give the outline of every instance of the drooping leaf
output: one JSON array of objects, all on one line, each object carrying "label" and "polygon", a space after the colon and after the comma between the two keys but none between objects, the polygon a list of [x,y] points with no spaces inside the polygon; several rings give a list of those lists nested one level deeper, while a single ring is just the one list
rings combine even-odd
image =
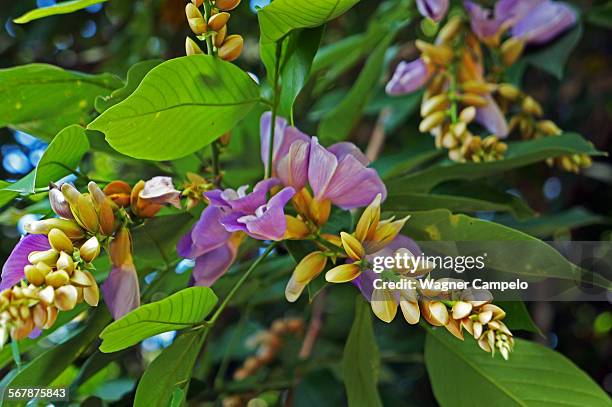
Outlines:
[{"label": "drooping leaf", "polygon": [[498,354],[493,358],[487,353],[482,351],[470,336],[464,341],[459,341],[443,329],[429,329],[425,346],[425,361],[436,399],[442,407],[450,406],[455,407],[482,405],[508,406],[567,405],[602,407],[610,405],[610,399],[589,376],[563,355],[541,345],[517,338],[515,349],[507,362]]},{"label": "drooping leaf", "polygon": [[396,189],[406,191],[427,192],[437,185],[445,181],[456,180],[471,180],[486,177],[506,171],[538,162],[551,157],[556,157],[567,154],[577,154],[602,155],[592,144],[577,134],[573,133],[566,133],[556,137],[547,137],[529,141],[509,143],[508,151],[505,158],[498,161],[479,163],[457,163],[449,162],[410,174],[397,177],[393,179],[389,179],[387,185],[390,190]]},{"label": "drooping leaf", "polygon": [[331,143],[338,141],[345,140],[353,128],[361,118],[361,114],[371,97],[374,87],[379,83],[384,64],[386,52],[394,37],[397,31],[393,30],[385,36],[383,40],[378,44],[372,53],[368,58],[366,63],[357,80],[340,104],[327,114],[320,123],[318,130],[318,135],[324,143]]},{"label": "drooping leaf", "polygon": [[119,152],[132,157],[153,160],[168,160],[178,158],[203,148],[232,128],[259,100],[258,86],[250,76],[235,65],[210,56],[195,55],[169,60],[152,69],[144,78],[136,91],[123,101],[107,110],[89,125],[88,129],[97,130],[104,133],[109,144]]},{"label": "drooping leaf", "polygon": [[71,13],[88,7],[97,4],[104,2],[108,0],[73,0],[69,1],[65,1],[51,6],[38,8],[30,11],[20,17],[13,20],[15,23],[24,24],[34,20],[54,15]]},{"label": "drooping leaf", "polygon": [[323,32],[323,27],[316,27],[316,28],[297,30],[290,34],[285,53],[282,57],[283,62],[281,69],[281,92],[279,110],[280,115],[286,117],[292,117],[293,113],[293,105],[297,97],[307,81],[310,71],[313,59],[319,46]]},{"label": "drooping leaf", "polygon": [[360,295],[356,297],[355,316],[344,350],[342,362],[344,382],[347,394],[349,406],[366,406],[371,407],[382,406],[377,386],[380,364],[380,357],[372,326],[372,321],[369,303]]},{"label": "drooping leaf", "polygon": [[24,194],[31,194],[35,192],[35,188],[48,186],[49,182],[55,182],[75,171],[79,165],[83,157],[89,151],[89,143],[85,133],[85,129],[78,125],[71,125],[62,130],[52,141],[43,154],[35,169],[21,180],[4,188],[8,190]]},{"label": "drooping leaf", "polygon": [[277,41],[293,30],[301,28],[310,28],[322,25],[328,21],[332,20],[343,14],[360,1],[358,0],[276,0],[258,11],[258,16],[261,33],[261,43],[268,43]]},{"label": "drooping leaf", "polygon": [[579,207],[555,214],[545,215],[524,221],[519,222],[511,219],[504,219],[503,223],[510,227],[539,238],[547,238],[553,236],[557,231],[577,228],[596,224],[611,223],[612,220],[591,212],[584,208]]},{"label": "drooping leaf", "polygon": [[181,335],[153,361],[145,371],[139,382],[136,392],[134,406],[152,406],[165,407],[169,405],[177,388],[185,392],[189,384],[193,367],[205,338],[207,331],[194,330]]},{"label": "drooping leaf", "polygon": [[115,75],[108,74],[90,75],[72,71],[67,71],[51,65],[43,64],[31,64],[0,70],[0,127],[10,126],[45,140],[50,140],[60,131],[69,125],[76,124],[86,125],[90,120],[95,98],[100,95],[108,95],[123,84]]},{"label": "drooping leaf", "polygon": [[217,302],[217,297],[209,287],[190,287],[159,301],[144,305],[132,311],[120,319],[109,325],[100,335],[103,341],[99,350],[106,353],[119,351],[135,344],[151,336],[167,331],[184,329],[203,322],[205,317],[209,314]]},{"label": "drooping leaf", "polygon": [[134,92],[148,72],[155,67],[163,62],[162,60],[154,59],[139,62],[131,66],[128,71],[126,81],[124,86],[114,91],[109,96],[98,96],[95,101],[94,105],[96,110],[100,113],[117,104],[126,99],[130,94]]},{"label": "drooping leaf", "polygon": [[582,36],[583,27],[580,22],[576,27],[565,33],[552,44],[544,45],[542,50],[539,50],[525,57],[525,60],[532,65],[551,74],[560,80],[563,78],[565,67],[569,57],[578,44]]}]

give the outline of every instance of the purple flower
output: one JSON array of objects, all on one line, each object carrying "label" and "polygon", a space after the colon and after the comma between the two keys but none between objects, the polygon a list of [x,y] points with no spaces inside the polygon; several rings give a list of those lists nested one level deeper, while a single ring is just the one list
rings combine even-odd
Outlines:
[{"label": "purple flower", "polygon": [[308,171],[308,180],[316,200],[320,202],[328,200],[345,210],[366,206],[373,201],[377,194],[381,194],[384,201],[386,195],[386,188],[374,169],[365,167],[368,163],[367,158],[356,149],[348,146],[349,142],[341,145],[334,145],[328,150],[319,144],[317,138],[313,137],[310,144],[310,149]]},{"label": "purple flower", "polygon": [[449,6],[449,0],[416,0],[418,10],[422,16],[426,17],[438,22],[445,16],[448,10]]},{"label": "purple flower", "polygon": [[564,3],[549,1],[543,1],[536,5],[521,19],[513,26],[511,32],[513,36],[523,38],[527,43],[538,44],[542,44],[550,41],[575,24],[577,18],[574,10]]},{"label": "purple flower", "polygon": [[101,287],[106,304],[114,319],[116,320],[122,317],[126,314],[140,306],[140,294],[138,276],[135,268],[132,263],[127,263],[121,266],[113,266],[106,280]]},{"label": "purple flower", "polygon": [[431,73],[422,57],[411,62],[401,61],[398,65],[391,79],[387,84],[385,89],[388,95],[401,95],[413,92],[425,85],[428,80],[429,80]]},{"label": "purple flower", "polygon": [[25,266],[29,265],[28,256],[32,251],[43,251],[48,250],[51,248],[46,235],[27,235],[18,242],[4,265],[2,269],[0,285],[0,291],[11,287],[21,280],[25,278],[24,270]]},{"label": "purple flower", "polygon": [[[273,158],[273,172],[280,180],[282,184],[299,192],[308,182],[316,198],[320,202],[326,200],[344,209],[351,209],[368,205],[380,192],[385,199],[386,189],[375,170],[367,167],[369,160],[354,144],[347,142],[336,143],[327,149],[321,146],[316,137],[309,137],[294,127],[288,126],[286,120],[282,118],[277,118]],[[268,142],[271,116],[266,112],[261,118],[262,159],[267,167]],[[225,223],[226,227],[231,227],[232,222],[229,218]],[[217,191],[212,195],[213,199],[221,192]],[[211,194],[207,193],[207,197],[211,198]],[[243,218],[247,220],[253,218]]]},{"label": "purple flower", "polygon": [[485,97],[489,103],[485,106],[477,109],[476,121],[488,130],[492,134],[500,138],[505,138],[508,136],[509,130],[505,117],[497,104],[491,96],[487,95]]},{"label": "purple flower", "polygon": [[[367,256],[368,261],[373,261],[374,257],[385,256],[394,256],[396,251],[400,249],[408,249],[413,255],[417,256],[421,254],[422,252],[417,244],[411,239],[402,235],[398,235],[395,239],[382,249],[377,252]],[[369,301],[371,301],[374,288],[374,280],[379,279],[381,275],[369,269],[363,271],[358,277],[351,281],[361,292],[364,297]]]},{"label": "purple flower", "polygon": [[489,10],[482,7],[478,4],[468,0],[463,3],[469,15],[471,28],[474,33],[484,42],[497,42],[502,32],[510,26],[510,18],[516,4],[520,3],[520,0],[516,1],[501,1],[497,3],[493,13]]}]

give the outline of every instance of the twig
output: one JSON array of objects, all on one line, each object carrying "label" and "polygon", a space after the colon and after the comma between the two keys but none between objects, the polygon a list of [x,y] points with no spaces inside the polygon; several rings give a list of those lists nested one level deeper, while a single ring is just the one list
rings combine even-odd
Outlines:
[{"label": "twig", "polygon": [[380,111],[379,115],[366,150],[366,156],[370,161],[374,161],[379,155],[383,148],[386,135],[385,132],[385,123],[391,113],[391,109],[388,106]]}]

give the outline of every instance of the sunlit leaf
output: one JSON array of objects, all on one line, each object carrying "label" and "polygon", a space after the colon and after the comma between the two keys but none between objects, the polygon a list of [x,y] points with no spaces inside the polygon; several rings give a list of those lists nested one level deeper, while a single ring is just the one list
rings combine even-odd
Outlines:
[{"label": "sunlit leaf", "polygon": [[104,2],[108,0],[74,0],[70,1],[61,2],[52,6],[42,7],[32,10],[21,16],[13,20],[15,23],[24,24],[37,19],[60,14],[68,14],[88,7],[97,4]]}]

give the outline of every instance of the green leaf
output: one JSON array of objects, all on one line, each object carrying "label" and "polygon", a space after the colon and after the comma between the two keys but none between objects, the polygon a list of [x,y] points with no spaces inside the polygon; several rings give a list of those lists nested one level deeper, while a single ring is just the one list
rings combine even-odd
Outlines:
[{"label": "green leaf", "polygon": [[540,216],[523,222],[519,222],[509,219],[503,222],[508,226],[539,238],[547,238],[552,236],[558,231],[572,229],[597,224],[607,223],[610,224],[611,220],[602,216],[595,214],[584,208],[578,207],[566,211],[554,214]]},{"label": "green leaf", "polygon": [[5,189],[11,185],[12,184],[6,181],[0,180],[0,208],[9,203],[16,197],[19,196],[17,192],[12,191]]},{"label": "green leaf", "polygon": [[167,331],[184,329],[204,322],[204,318],[208,315],[218,301],[217,297],[209,287],[189,287],[162,300],[139,307],[108,326],[100,335],[103,341],[99,350],[106,353],[119,351],[135,344],[151,336]]},{"label": "green leaf", "polygon": [[391,190],[385,202],[385,209],[392,211],[428,210],[435,209],[447,209],[453,212],[460,212],[467,213],[481,211],[489,211],[510,212],[517,218],[522,219],[534,216],[534,211],[521,199],[511,194],[491,188],[482,184],[474,185],[467,183],[461,183],[457,186],[454,182],[451,190],[435,191],[441,193],[429,193],[405,192],[395,189]]},{"label": "green leaf", "polygon": [[55,182],[75,171],[79,165],[83,157],[89,151],[89,143],[84,129],[78,125],[72,125],[61,131],[51,142],[41,158],[35,169],[29,174],[16,183],[6,187],[7,190],[18,192],[22,194],[33,194],[36,188],[45,187],[51,182]]},{"label": "green leaf", "polygon": [[568,154],[579,154],[598,155],[602,154],[589,142],[576,133],[566,133],[556,137],[547,137],[529,141],[509,143],[508,151],[504,160],[480,163],[460,163],[446,162],[445,164],[433,166],[427,169],[388,180],[387,187],[391,190],[395,189],[404,191],[427,192],[437,185],[445,181],[456,180],[470,180],[487,177],[541,161],[551,157],[556,157]]},{"label": "green leaf", "polygon": [[[550,245],[524,233],[496,223],[458,214],[456,215],[445,209],[419,212],[393,212],[395,216],[412,215],[403,230],[404,234],[426,245],[427,240],[453,242],[459,247],[465,245],[468,250],[475,248],[474,242],[478,242],[479,251],[488,254],[486,263],[489,281],[495,281],[494,273],[498,272],[513,276],[520,276],[526,279],[554,278],[566,280],[574,287],[576,282],[580,281],[580,269],[569,262]],[[606,287],[610,284],[600,276],[597,283]],[[501,246],[499,242],[509,242]]]},{"label": "green leaf", "polygon": [[196,55],[169,60],[154,68],[145,76],[140,85],[128,98],[107,110],[88,126],[88,129],[97,130],[104,133],[109,144],[119,152],[132,157],[153,160],[167,160],[179,158],[204,147],[234,127],[259,100],[259,91],[257,85],[250,76],[235,65],[210,56]]},{"label": "green leaf", "polygon": [[586,15],[586,21],[594,25],[609,29],[612,29],[612,1],[608,1],[607,3],[596,7],[591,8]]},{"label": "green leaf", "polygon": [[42,384],[48,385],[76,360],[79,355],[86,350],[97,337],[104,327],[111,319],[109,314],[103,306],[102,308],[96,309],[87,324],[80,328],[67,340],[60,344],[45,350],[31,361],[26,364],[11,378],[6,381],[4,379],[0,384],[0,388],[9,387],[36,387]]},{"label": "green leaf", "polygon": [[344,350],[342,362],[344,383],[346,388],[349,406],[365,406],[369,407],[382,406],[377,386],[380,364],[380,357],[373,330],[369,303],[359,294],[355,304],[355,317]]},{"label": "green leaf", "polygon": [[502,308],[506,312],[506,316],[504,319],[504,323],[512,330],[522,330],[539,334],[544,336],[540,329],[535,323],[531,317],[524,302],[517,299],[518,300],[506,301],[495,301],[495,304]]},{"label": "green leaf", "polygon": [[139,62],[131,66],[128,71],[126,81],[124,86],[114,91],[109,96],[98,96],[94,103],[96,111],[101,113],[124,100],[135,91],[147,73],[152,69],[163,62],[163,60],[156,59],[154,60],[148,60]]},{"label": "green leaf", "polygon": [[435,397],[442,407],[450,406],[455,407],[481,405],[493,405],[497,407],[514,406],[542,406],[567,405],[599,407],[610,406],[610,399],[600,387],[584,372],[563,355],[541,345],[517,338],[515,349],[507,362],[498,355],[493,358],[487,353],[482,351],[471,337],[461,342],[442,329],[429,329],[425,346],[425,361]]},{"label": "green leaf", "polygon": [[52,6],[42,7],[32,10],[21,16],[13,20],[15,23],[24,24],[34,20],[54,15],[71,13],[93,5],[105,2],[106,0],[73,0],[59,3]]},{"label": "green leaf", "polygon": [[0,69],[0,123],[0,127],[9,126],[49,141],[60,131],[69,125],[76,124],[86,125],[90,121],[94,98],[100,95],[107,95],[123,84],[115,75],[108,74],[90,75],[72,71],[67,71],[51,65],[41,64],[31,64],[7,69]]},{"label": "green leaf", "polygon": [[341,103],[326,115],[320,123],[318,130],[318,135],[324,143],[329,143],[346,139],[353,128],[359,122],[363,110],[369,101],[374,89],[379,83],[383,69],[386,53],[398,30],[393,30],[387,34],[381,42],[376,47],[369,57],[363,69],[360,73],[355,83]]},{"label": "green leaf", "polygon": [[526,56],[525,60],[532,65],[554,76],[560,80],[563,78],[565,68],[568,58],[579,42],[582,36],[583,27],[580,23],[568,32],[564,34],[553,43],[543,46],[543,49]]},{"label": "green leaf", "polygon": [[304,86],[308,78],[314,57],[318,49],[323,33],[323,27],[317,27],[317,28],[298,30],[291,33],[286,48],[282,57],[283,61],[281,69],[281,92],[279,110],[280,115],[286,117],[293,117],[293,105],[297,97]]},{"label": "green leaf", "polygon": [[195,330],[180,335],[171,346],[163,350],[161,354],[148,366],[139,382],[136,392],[134,406],[139,407],[148,407],[152,406],[167,407],[173,399],[177,388],[186,393],[190,381],[192,370],[208,331]]},{"label": "green leaf", "polygon": [[258,16],[261,34],[261,43],[267,43],[276,42],[287,34],[293,30],[301,28],[310,28],[322,25],[328,21],[332,20],[343,14],[360,1],[358,0],[276,0],[258,11]]}]

